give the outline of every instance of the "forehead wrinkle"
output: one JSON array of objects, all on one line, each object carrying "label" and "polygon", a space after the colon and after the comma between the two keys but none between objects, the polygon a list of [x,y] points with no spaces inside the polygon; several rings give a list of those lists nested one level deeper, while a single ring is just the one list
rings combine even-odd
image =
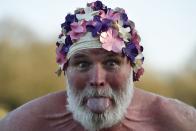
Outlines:
[{"label": "forehead wrinkle", "polygon": [[100,55],[98,56],[105,58],[110,58],[110,57],[114,58],[116,57],[120,59],[121,57],[121,59],[123,58],[122,54],[115,53],[111,51],[107,51],[103,49],[89,49],[91,50],[87,49],[83,49],[85,50],[81,50],[77,52],[77,53],[70,57],[70,59],[71,59],[75,58],[73,59],[86,58],[90,58],[92,56],[96,56]]},{"label": "forehead wrinkle", "polygon": [[113,54],[108,54],[103,57],[106,58],[114,58],[123,59],[123,58],[120,54],[116,54],[112,53]]},{"label": "forehead wrinkle", "polygon": [[80,52],[80,53],[75,54],[71,57],[70,58],[70,59],[74,59],[87,58],[88,56],[89,55],[84,52]]}]

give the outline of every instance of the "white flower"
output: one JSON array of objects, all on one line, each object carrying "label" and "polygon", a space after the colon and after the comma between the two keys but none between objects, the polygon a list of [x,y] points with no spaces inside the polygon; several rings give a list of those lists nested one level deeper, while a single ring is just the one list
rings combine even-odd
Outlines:
[{"label": "white flower", "polygon": [[130,31],[130,27],[125,27],[127,28],[122,27],[122,22],[120,20],[120,22],[115,24],[117,25],[119,32],[119,36],[126,42],[128,42],[128,38],[129,40],[131,38],[131,34],[129,33]]},{"label": "white flower", "polygon": [[87,21],[92,20],[94,16],[99,14],[99,11],[92,11],[94,10],[90,7],[86,7],[84,10],[85,14],[76,14],[77,19],[80,20],[86,19],[85,20]]},{"label": "white flower", "polygon": [[63,35],[62,37],[57,39],[57,42],[60,44],[65,44],[65,42],[66,36]]},{"label": "white flower", "polygon": [[63,64],[59,64],[59,68],[62,70],[63,70],[64,64],[63,62]]},{"label": "white flower", "polygon": [[139,53],[135,58],[134,62],[135,64],[134,71],[137,72],[137,70],[141,68],[143,63],[142,62],[143,57],[144,57],[142,53]]},{"label": "white flower", "polygon": [[139,53],[135,58],[136,59],[142,59],[144,57],[143,54]]}]

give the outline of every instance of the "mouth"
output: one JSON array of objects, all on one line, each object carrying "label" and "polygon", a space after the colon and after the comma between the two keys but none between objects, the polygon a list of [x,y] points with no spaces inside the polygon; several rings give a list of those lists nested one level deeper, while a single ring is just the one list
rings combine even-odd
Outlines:
[{"label": "mouth", "polygon": [[104,112],[112,107],[112,99],[110,97],[100,96],[94,96],[92,97],[86,97],[84,100],[84,104],[90,111],[94,113],[98,113],[99,114]]}]

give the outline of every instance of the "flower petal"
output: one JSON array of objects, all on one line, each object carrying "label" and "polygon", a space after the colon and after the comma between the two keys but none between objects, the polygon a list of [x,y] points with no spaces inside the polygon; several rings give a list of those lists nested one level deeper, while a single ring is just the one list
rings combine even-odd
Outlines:
[{"label": "flower petal", "polygon": [[125,45],[122,39],[118,38],[118,32],[115,30],[111,28],[109,28],[107,32],[102,32],[100,38],[100,42],[103,43],[102,46],[103,48],[109,51],[111,51],[111,50],[117,53],[122,52],[122,48],[126,46]]},{"label": "flower petal", "polygon": [[86,7],[84,10],[85,14],[76,14],[77,19],[79,20],[83,20],[83,19],[87,21],[92,20],[95,15],[99,14],[99,11],[92,11],[94,10],[90,7]]},{"label": "flower petal", "polygon": [[124,42],[120,39],[115,39],[115,43],[113,43],[112,50],[113,51],[117,53],[121,53],[122,52],[122,48],[126,46],[125,45]]},{"label": "flower petal", "polygon": [[102,48],[103,48],[108,51],[111,51],[112,49],[112,45],[110,44],[102,44]]}]

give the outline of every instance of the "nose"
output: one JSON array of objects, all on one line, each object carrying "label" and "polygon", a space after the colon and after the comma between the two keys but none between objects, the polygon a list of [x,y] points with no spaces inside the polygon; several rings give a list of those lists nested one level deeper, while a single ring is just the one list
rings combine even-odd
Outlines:
[{"label": "nose", "polygon": [[102,66],[100,65],[102,64],[96,64],[92,69],[90,76],[90,86],[93,87],[104,87],[105,85],[106,80],[105,82],[105,80],[106,76],[105,78],[106,74],[106,72]]}]

